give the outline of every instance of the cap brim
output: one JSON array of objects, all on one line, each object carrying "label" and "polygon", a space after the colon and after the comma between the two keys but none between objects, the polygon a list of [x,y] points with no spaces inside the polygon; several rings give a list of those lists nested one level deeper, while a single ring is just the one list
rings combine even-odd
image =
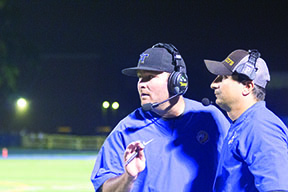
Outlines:
[{"label": "cap brim", "polygon": [[204,60],[204,62],[209,72],[210,72],[215,75],[232,75],[232,71],[231,71],[227,68],[225,66],[222,62],[215,61],[209,60]]},{"label": "cap brim", "polygon": [[154,68],[148,67],[133,67],[131,68],[126,68],[122,70],[122,74],[129,76],[136,77],[137,77],[137,74],[138,70],[143,70],[152,71],[156,71],[163,72],[160,70],[158,70]]}]

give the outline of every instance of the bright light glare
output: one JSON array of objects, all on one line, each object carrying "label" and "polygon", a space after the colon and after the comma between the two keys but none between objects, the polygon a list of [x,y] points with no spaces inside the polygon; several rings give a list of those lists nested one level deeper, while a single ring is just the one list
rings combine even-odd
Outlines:
[{"label": "bright light glare", "polygon": [[18,109],[23,110],[27,108],[27,101],[23,98],[21,98],[17,100],[17,105]]},{"label": "bright light glare", "polygon": [[112,107],[115,111],[116,110],[119,108],[119,103],[117,102],[113,102]]},{"label": "bright light glare", "polygon": [[110,104],[108,101],[104,101],[102,104],[102,107],[105,109],[109,108]]}]

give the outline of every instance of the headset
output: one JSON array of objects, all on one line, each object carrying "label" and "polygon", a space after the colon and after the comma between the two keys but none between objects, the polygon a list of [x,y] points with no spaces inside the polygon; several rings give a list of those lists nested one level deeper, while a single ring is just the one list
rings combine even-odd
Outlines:
[{"label": "headset", "polygon": [[178,61],[183,59],[182,58],[179,52],[175,46],[171,44],[163,43],[158,43],[151,47],[153,48],[165,48],[172,56],[172,65],[174,65],[174,70],[170,75],[168,79],[168,89],[170,94],[175,95],[184,95],[188,88],[188,77],[181,65],[180,64],[179,66]]},{"label": "headset", "polygon": [[236,67],[235,72],[237,72],[239,74],[247,76],[250,80],[254,80],[256,76],[256,71],[259,69],[256,66],[257,59],[261,56],[260,52],[257,52],[259,51],[255,49],[247,51],[249,54],[248,61]]}]

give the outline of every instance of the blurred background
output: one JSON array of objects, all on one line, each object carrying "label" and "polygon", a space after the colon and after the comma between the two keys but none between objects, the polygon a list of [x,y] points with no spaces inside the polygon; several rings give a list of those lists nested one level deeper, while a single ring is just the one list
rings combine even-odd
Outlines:
[{"label": "blurred background", "polygon": [[[161,42],[172,43],[178,48],[187,65],[189,80],[189,88],[185,96],[199,101],[204,97],[214,100],[213,92],[209,86],[214,77],[206,70],[203,59],[213,59],[221,61],[232,51],[239,48],[246,49],[258,49],[267,63],[271,73],[271,82],[267,89],[267,106],[278,115],[287,125],[288,119],[288,43],[288,17],[287,12],[288,4],[286,0],[265,1],[261,0],[249,1],[181,1],[121,1],[73,0],[0,0],[0,145],[5,147],[14,146],[53,148],[94,149],[95,143],[92,137],[86,141],[78,141],[86,144],[71,145],[77,141],[78,136],[106,136],[120,120],[140,105],[136,86],[137,78],[127,77],[121,74],[121,69],[128,67],[136,66],[139,56],[142,52],[156,43]],[[63,140],[67,134],[72,141]],[[61,144],[55,144],[56,140],[61,140]],[[103,140],[98,141],[97,148]],[[63,145],[70,142],[69,146]]]},{"label": "blurred background", "polygon": [[120,73],[123,68],[136,66],[140,55],[146,49],[159,42],[172,43],[178,48],[187,65],[189,80],[189,88],[185,96],[200,101],[204,97],[215,100],[210,84],[215,77],[208,72],[204,64],[203,59],[212,59],[222,61],[231,52],[236,49],[258,49],[267,63],[271,73],[271,82],[267,88],[267,106],[288,125],[288,27],[288,0],[267,1],[263,0],[239,0],[171,1],[139,0],[135,1],[89,0],[0,0],[0,145],[2,152],[0,159],[0,191],[11,192],[38,191],[42,192],[61,191],[93,191],[93,186],[89,180],[98,151],[106,137],[120,120],[140,105],[136,86],[137,78],[127,77]]}]

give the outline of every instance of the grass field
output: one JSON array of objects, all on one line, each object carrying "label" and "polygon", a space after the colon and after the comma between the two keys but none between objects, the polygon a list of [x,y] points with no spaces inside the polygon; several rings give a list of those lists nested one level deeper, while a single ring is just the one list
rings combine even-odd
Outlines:
[{"label": "grass field", "polygon": [[24,156],[15,156],[11,155],[4,159],[0,159],[0,191],[3,192],[64,192],[81,192],[94,191],[92,184],[90,181],[90,177],[93,167],[95,161],[95,157],[79,154],[67,154],[61,155],[61,153],[53,154],[40,154],[42,155],[31,154],[31,158],[29,158],[29,153]]}]

